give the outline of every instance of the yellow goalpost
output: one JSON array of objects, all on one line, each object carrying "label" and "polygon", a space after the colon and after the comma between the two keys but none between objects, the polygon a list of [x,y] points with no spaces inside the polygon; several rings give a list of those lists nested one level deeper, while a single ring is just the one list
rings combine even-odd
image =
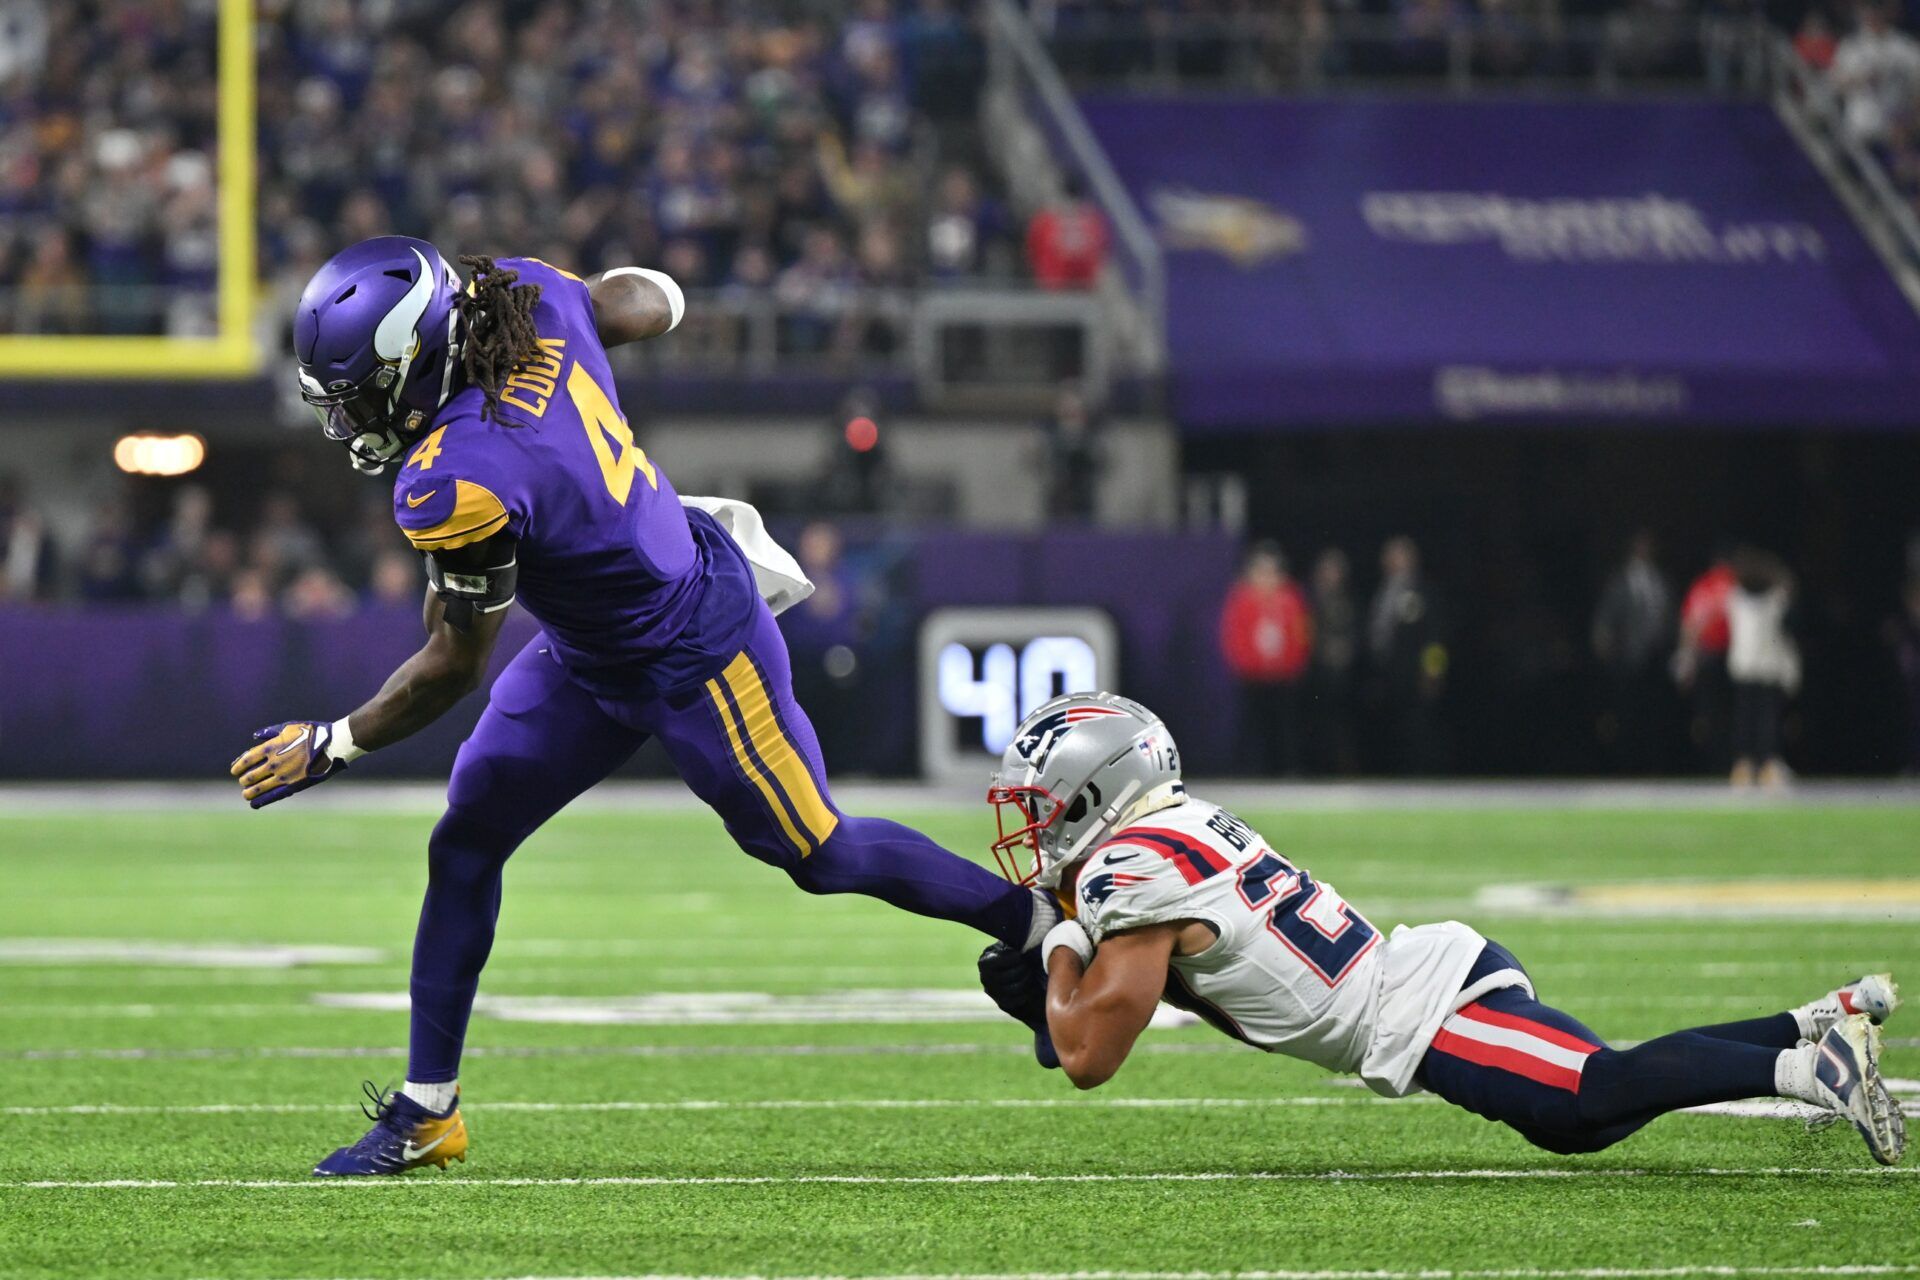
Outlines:
[{"label": "yellow goalpost", "polygon": [[216,288],[217,334],[205,338],[137,335],[0,335],[0,378],[188,378],[239,377],[257,369],[253,327],[255,296],[255,86],[252,0],[219,0],[217,35],[218,124],[217,169],[219,261]]}]

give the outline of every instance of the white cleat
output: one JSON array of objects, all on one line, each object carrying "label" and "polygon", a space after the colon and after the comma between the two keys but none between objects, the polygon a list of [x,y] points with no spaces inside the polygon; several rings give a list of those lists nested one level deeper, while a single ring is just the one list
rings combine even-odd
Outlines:
[{"label": "white cleat", "polygon": [[1884,1165],[1896,1165],[1905,1151],[1906,1139],[1904,1119],[1899,1104],[1891,1098],[1878,1074],[1879,1028],[1865,1012],[1846,1017],[1829,1029],[1814,1048],[1814,1081],[1820,1103],[1851,1123],[1861,1135],[1874,1159]]},{"label": "white cleat", "polygon": [[1890,973],[1878,973],[1861,977],[1796,1010],[1808,1039],[1818,1041],[1832,1026],[1849,1016],[1863,1013],[1876,1025],[1884,1023],[1900,1005],[1898,988]]},{"label": "white cleat", "polygon": [[1866,1014],[1875,1025],[1883,1024],[1900,1005],[1898,987],[1890,973],[1868,974],[1832,993],[1846,1014]]}]

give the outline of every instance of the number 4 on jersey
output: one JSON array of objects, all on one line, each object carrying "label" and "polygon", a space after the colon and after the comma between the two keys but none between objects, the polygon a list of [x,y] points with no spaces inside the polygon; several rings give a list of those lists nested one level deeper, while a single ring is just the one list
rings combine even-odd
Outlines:
[{"label": "number 4 on jersey", "polygon": [[1240,870],[1239,892],[1248,905],[1256,908],[1277,897],[1268,919],[1268,929],[1330,987],[1337,984],[1379,937],[1376,929],[1327,886],[1316,884],[1309,873],[1295,869],[1277,855],[1267,851]]},{"label": "number 4 on jersey", "polygon": [[636,468],[643,472],[654,491],[659,487],[656,470],[633,440],[631,429],[605,392],[579,363],[575,362],[568,377],[567,390],[578,412],[601,469],[608,492],[623,506],[628,502]]}]

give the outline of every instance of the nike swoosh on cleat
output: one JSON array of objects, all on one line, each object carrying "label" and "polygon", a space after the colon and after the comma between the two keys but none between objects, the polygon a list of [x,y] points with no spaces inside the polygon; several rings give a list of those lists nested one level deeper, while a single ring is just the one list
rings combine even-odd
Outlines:
[{"label": "nike swoosh on cleat", "polygon": [[1850,1084],[1854,1074],[1849,1063],[1827,1045],[1821,1045],[1820,1054],[1831,1063],[1836,1073],[1836,1081],[1828,1086],[1837,1095],[1844,1096],[1844,1092]]},{"label": "nike swoosh on cleat", "polygon": [[437,493],[437,488],[424,494],[416,496],[412,494],[407,495],[406,500],[409,508],[416,508]]},{"label": "nike swoosh on cleat", "polygon": [[423,1147],[416,1147],[410,1138],[405,1144],[402,1153],[403,1160],[411,1162],[420,1158],[433,1151],[453,1133],[454,1129],[450,1127],[431,1142]]}]

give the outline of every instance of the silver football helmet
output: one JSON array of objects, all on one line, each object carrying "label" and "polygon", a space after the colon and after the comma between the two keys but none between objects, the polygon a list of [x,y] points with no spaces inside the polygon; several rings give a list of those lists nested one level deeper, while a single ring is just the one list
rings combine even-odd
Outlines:
[{"label": "silver football helmet", "polygon": [[[991,848],[1002,871],[1015,883],[1055,888],[1067,868],[1093,852],[1107,836],[1145,814],[1186,800],[1177,748],[1159,717],[1137,702],[1109,693],[1081,693],[1056,697],[1032,711],[1018,727],[989,786],[988,800],[995,808],[1000,837]],[[1018,812],[1019,820],[1010,831],[1008,805]]]}]

